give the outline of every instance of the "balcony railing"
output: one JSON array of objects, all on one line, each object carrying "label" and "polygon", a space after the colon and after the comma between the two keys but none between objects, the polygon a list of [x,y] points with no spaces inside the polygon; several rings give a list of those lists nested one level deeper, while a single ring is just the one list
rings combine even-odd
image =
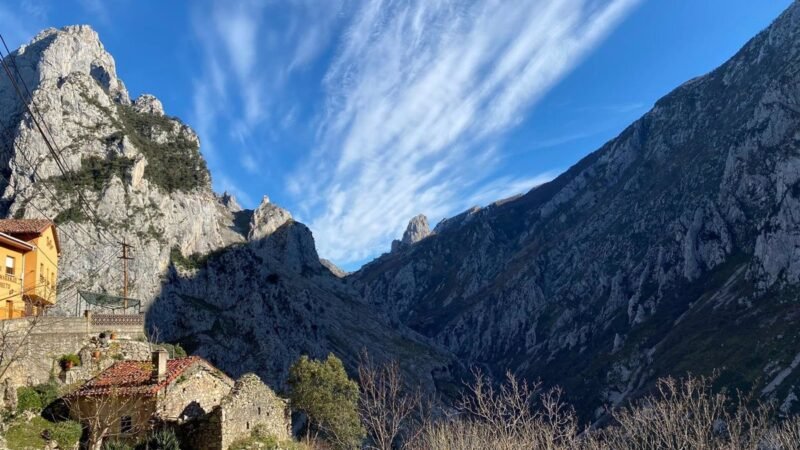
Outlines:
[{"label": "balcony railing", "polygon": [[4,273],[0,275],[0,280],[7,282],[19,284],[21,280],[13,275]]}]

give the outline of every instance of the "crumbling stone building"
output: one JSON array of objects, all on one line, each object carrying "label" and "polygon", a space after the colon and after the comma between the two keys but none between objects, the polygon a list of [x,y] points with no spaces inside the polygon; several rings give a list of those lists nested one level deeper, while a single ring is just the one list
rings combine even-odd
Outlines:
[{"label": "crumbling stone building", "polygon": [[251,430],[259,424],[280,439],[289,439],[289,419],[286,401],[280,398],[255,375],[245,375],[236,383],[208,362],[196,356],[169,359],[166,350],[153,351],[152,361],[121,361],[108,368],[79,388],[68,400],[72,417],[81,422],[88,431],[87,449],[100,449],[106,440],[118,440],[133,444],[142,441],[156,427],[173,427],[184,440],[182,448],[193,449],[226,449],[235,440],[249,436]]}]

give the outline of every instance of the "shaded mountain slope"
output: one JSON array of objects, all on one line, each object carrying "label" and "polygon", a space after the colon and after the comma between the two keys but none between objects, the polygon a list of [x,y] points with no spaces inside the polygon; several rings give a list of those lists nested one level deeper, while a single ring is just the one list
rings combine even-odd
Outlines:
[{"label": "shaded mountain slope", "polygon": [[[501,374],[507,367],[528,377],[564,385],[585,413],[619,401],[648,386],[656,375],[722,368],[721,381],[739,387],[754,387],[793,407],[800,375],[795,371],[799,330],[792,324],[800,311],[796,296],[800,270],[800,142],[800,4],[796,3],[719,69],[686,83],[657,102],[653,109],[618,136],[559,177],[517,199],[472,210],[440,224],[432,236],[379,258],[348,278],[369,302],[383,309],[385,314],[432,338],[465,359],[479,363]],[[780,384],[769,384],[783,373]]]}]

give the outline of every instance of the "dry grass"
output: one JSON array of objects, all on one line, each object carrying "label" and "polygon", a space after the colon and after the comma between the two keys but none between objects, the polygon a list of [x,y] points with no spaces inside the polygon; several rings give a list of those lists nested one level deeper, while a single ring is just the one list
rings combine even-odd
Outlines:
[{"label": "dry grass", "polygon": [[581,429],[573,409],[561,401],[561,392],[557,389],[541,393],[536,385],[529,385],[510,376],[497,389],[479,373],[458,408],[459,414],[443,420],[430,421],[425,424],[419,438],[411,447],[416,450],[477,450],[481,449],[596,450],[779,450],[800,449],[800,419],[794,418],[777,425],[772,421],[771,409],[763,405],[749,407],[742,401],[734,401],[728,394],[711,392],[709,378],[691,378],[681,381],[669,378],[659,381],[656,393],[632,405],[613,412],[614,423],[600,430]]}]

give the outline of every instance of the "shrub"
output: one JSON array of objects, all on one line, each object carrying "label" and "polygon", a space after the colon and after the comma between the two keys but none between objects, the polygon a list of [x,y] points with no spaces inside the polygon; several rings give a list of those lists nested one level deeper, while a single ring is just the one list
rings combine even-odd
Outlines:
[{"label": "shrub", "polygon": [[38,392],[32,387],[19,387],[17,391],[18,402],[17,407],[17,411],[21,413],[27,411],[40,412],[43,407],[43,402]]},{"label": "shrub", "polygon": [[174,431],[170,428],[161,428],[151,433],[146,442],[146,448],[149,450],[180,450],[180,443]]},{"label": "shrub", "polygon": [[60,398],[61,394],[59,386],[54,380],[50,382],[41,384],[33,387],[39,396],[41,400],[43,407],[46,407],[59,398]]},{"label": "shrub", "polygon": [[228,450],[248,450],[257,448],[263,450],[311,450],[305,444],[292,441],[279,441],[272,435],[261,425],[257,425],[252,431],[250,437],[238,440],[234,442],[229,446]]},{"label": "shrub", "polygon": [[82,208],[77,204],[70,207],[59,212],[54,219],[54,222],[58,225],[71,222],[74,223],[82,223],[86,221],[88,217]]},{"label": "shrub", "polygon": [[536,385],[530,386],[511,377],[498,387],[478,376],[459,406],[461,413],[457,418],[426,422],[419,434],[419,438],[403,448],[426,450],[520,449],[565,450],[668,450],[696,449],[711,450],[795,450],[800,439],[800,419],[796,417],[776,426],[771,420],[773,412],[767,407],[735,401],[729,394],[712,392],[709,378],[688,378],[682,381],[669,378],[659,380],[655,394],[613,412],[614,422],[601,430],[584,430],[578,426],[574,410],[561,401],[559,389],[539,395]]},{"label": "shrub", "polygon": [[187,354],[180,344],[163,343],[165,344],[160,344],[160,348],[161,347],[168,352],[170,358],[182,358],[187,356]]},{"label": "shrub", "polygon": [[67,176],[62,175],[50,179],[59,194],[69,194],[74,193],[80,190],[90,190],[96,192],[100,192],[106,188],[113,177],[117,177],[123,180],[125,180],[134,164],[134,160],[130,158],[118,156],[114,156],[107,158],[103,158],[95,156],[82,157],[80,169],[72,172]]},{"label": "shrub", "polygon": [[134,447],[127,443],[123,441],[117,440],[108,440],[103,443],[102,450],[133,450]]},{"label": "shrub", "polygon": [[49,428],[50,432],[50,438],[54,441],[58,443],[59,448],[64,449],[68,449],[75,448],[82,434],[82,426],[77,422],[69,420],[66,421],[56,422]]},{"label": "shrub", "polygon": [[76,354],[65,354],[59,358],[59,363],[62,367],[66,367],[67,364],[71,364],[73,366],[77,366],[81,364],[80,357]]},{"label": "shrub", "polygon": [[215,250],[205,254],[193,253],[188,256],[184,256],[178,246],[173,246],[170,251],[170,260],[175,266],[190,270],[202,269],[206,267],[211,259],[216,257],[230,249],[230,247],[226,247],[222,249]]},{"label": "shrub", "polygon": [[150,137],[153,129],[165,130],[171,130],[176,119],[140,112],[128,105],[116,105],[124,132],[135,146],[143,153],[148,162],[144,172],[144,177],[167,192],[180,191],[190,191],[206,184],[209,179],[208,169],[196,143],[181,134],[171,140],[164,143],[158,143]]},{"label": "shrub", "polygon": [[290,369],[288,382],[290,387],[290,397],[293,407],[308,416],[307,438],[312,431],[318,433],[336,449],[348,449],[359,448],[365,436],[365,431],[359,419],[358,411],[359,391],[358,385],[348,377],[341,360],[330,354],[325,361],[310,360],[306,355],[298,359]]}]

